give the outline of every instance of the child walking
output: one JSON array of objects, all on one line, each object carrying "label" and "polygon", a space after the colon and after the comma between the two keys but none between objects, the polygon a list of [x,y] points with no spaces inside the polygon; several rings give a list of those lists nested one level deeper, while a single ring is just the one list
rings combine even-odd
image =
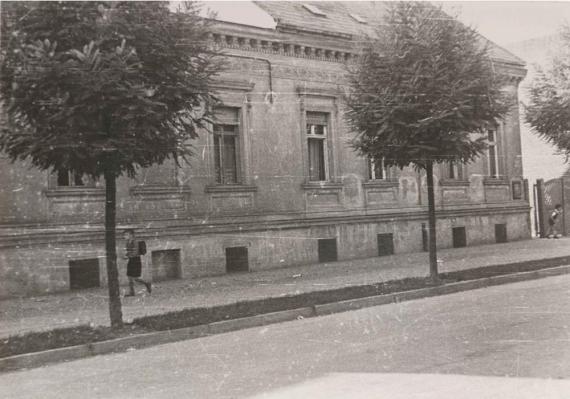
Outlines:
[{"label": "child walking", "polygon": [[562,213],[562,207],[560,204],[556,204],[554,209],[550,215],[548,220],[549,228],[548,226],[547,237],[550,238],[558,238],[561,236],[557,231],[558,218]]},{"label": "child walking", "polygon": [[149,294],[152,290],[152,286],[150,282],[145,281],[141,278],[142,270],[141,254],[139,248],[139,242],[135,238],[135,233],[133,229],[128,229],[124,231],[124,238],[126,242],[125,256],[128,260],[127,267],[127,276],[129,280],[129,294],[124,296],[135,296],[135,291],[134,286],[136,281],[137,283],[144,284]]}]

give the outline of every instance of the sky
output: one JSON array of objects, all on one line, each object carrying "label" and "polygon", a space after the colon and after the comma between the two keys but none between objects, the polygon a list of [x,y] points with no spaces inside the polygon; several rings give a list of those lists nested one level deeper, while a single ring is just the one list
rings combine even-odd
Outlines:
[{"label": "sky", "polygon": [[457,1],[441,2],[445,10],[458,16],[461,21],[475,28],[484,36],[500,45],[505,45],[533,38],[555,34],[561,25],[565,22],[570,23],[570,0],[565,1]]}]

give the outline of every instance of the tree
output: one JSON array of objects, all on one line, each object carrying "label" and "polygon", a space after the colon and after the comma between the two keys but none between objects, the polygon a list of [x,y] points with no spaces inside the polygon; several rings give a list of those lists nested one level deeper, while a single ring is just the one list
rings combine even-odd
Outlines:
[{"label": "tree", "polygon": [[501,91],[502,81],[494,72],[485,47],[476,32],[443,13],[441,9],[427,3],[413,2],[394,2],[389,5],[384,24],[377,29],[377,36],[366,41],[359,62],[351,73],[351,90],[347,103],[347,120],[356,133],[351,145],[362,155],[377,159],[383,159],[386,166],[406,167],[411,166],[426,173],[428,196],[430,275],[434,281],[438,279],[436,245],[436,222],[433,179],[434,165],[445,162],[467,163],[479,156],[486,147],[486,140],[482,135],[484,128],[494,124],[508,109]]},{"label": "tree", "polygon": [[530,102],[525,111],[525,119],[540,137],[557,147],[560,152],[566,155],[566,160],[570,155],[570,26],[563,26],[561,33],[561,45],[552,61],[551,66],[545,71],[540,69],[532,84],[530,91]]},{"label": "tree", "polygon": [[106,190],[105,221],[105,241],[111,326],[122,327],[122,315],[118,279],[115,230],[116,222],[116,179],[123,174],[133,177],[138,169],[162,163],[168,159],[185,160],[193,153],[190,142],[209,118],[209,110],[215,99],[210,92],[210,85],[220,66],[216,61],[216,54],[207,45],[208,25],[200,16],[196,4],[188,3],[184,11],[170,12],[167,2],[64,2],[2,3],[2,57],[0,87],[9,124],[0,134],[0,147],[13,161],[30,160],[33,165],[43,170],[66,171],[95,178],[104,177]]}]

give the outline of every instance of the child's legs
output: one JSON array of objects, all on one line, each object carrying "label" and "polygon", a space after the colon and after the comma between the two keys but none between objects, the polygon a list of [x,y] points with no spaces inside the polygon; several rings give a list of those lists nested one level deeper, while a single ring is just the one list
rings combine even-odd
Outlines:
[{"label": "child's legs", "polygon": [[130,294],[134,295],[135,292],[134,287],[135,278],[128,275],[129,285]]},{"label": "child's legs", "polygon": [[135,278],[132,279],[140,284],[146,285],[147,283],[146,281],[139,277]]}]

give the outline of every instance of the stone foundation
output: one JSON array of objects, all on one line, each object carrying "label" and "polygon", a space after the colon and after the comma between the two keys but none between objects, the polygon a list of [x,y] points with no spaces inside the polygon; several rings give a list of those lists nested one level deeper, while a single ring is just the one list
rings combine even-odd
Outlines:
[{"label": "stone foundation", "polygon": [[[411,213],[405,216],[376,215],[341,218],[335,222],[325,220],[305,222],[295,221],[267,223],[240,223],[203,226],[182,225],[138,230],[138,238],[147,241],[147,254],[144,258],[143,277],[156,279],[179,278],[188,279],[204,276],[226,274],[226,248],[247,248],[247,268],[252,271],[319,262],[319,240],[336,239],[336,252],[339,261],[378,256],[378,234],[392,234],[394,254],[422,251],[422,224],[427,224],[425,213]],[[18,245],[10,245],[10,241],[5,241],[0,255],[0,297],[37,295],[70,290],[70,261],[98,259],[99,286],[105,286],[107,281],[103,237],[102,231],[73,234],[69,228],[62,233],[44,231],[25,239],[19,236]],[[527,239],[530,231],[528,211],[518,209],[502,210],[496,214],[476,215],[462,215],[458,211],[453,215],[439,218],[437,224],[439,249],[453,247],[452,228],[465,227],[467,246],[496,243],[495,224],[506,224],[508,241]],[[118,242],[119,271],[122,285],[126,283],[126,261],[122,259],[123,243],[120,238]]]}]

